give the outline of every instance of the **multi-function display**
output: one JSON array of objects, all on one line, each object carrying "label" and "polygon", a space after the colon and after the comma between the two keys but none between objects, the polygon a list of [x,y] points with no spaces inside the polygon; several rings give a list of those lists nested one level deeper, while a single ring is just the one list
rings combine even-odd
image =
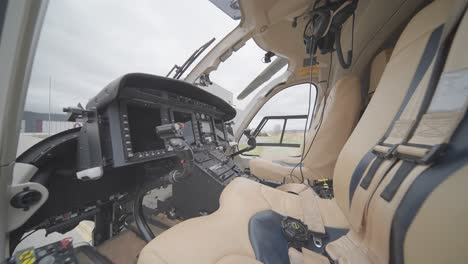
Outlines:
[{"label": "multi-function display", "polygon": [[128,104],[127,107],[128,121],[129,123],[130,139],[133,153],[145,152],[155,150],[165,149],[165,145],[163,140],[158,137],[154,129],[161,124],[161,112],[160,108],[140,105],[134,104]]}]

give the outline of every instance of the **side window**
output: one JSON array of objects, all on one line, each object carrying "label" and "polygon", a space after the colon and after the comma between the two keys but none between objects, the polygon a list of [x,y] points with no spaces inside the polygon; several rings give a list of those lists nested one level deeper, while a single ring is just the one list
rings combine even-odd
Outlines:
[{"label": "side window", "polygon": [[[248,127],[256,137],[257,147],[253,150],[243,155],[260,156],[270,159],[273,158],[279,158],[291,156],[300,156],[301,154],[304,137],[304,129],[306,124],[309,100],[308,100],[310,84],[306,83],[289,87],[283,90],[271,98],[260,110],[251,121]],[[311,96],[311,112],[313,111],[316,97],[316,88],[312,85]],[[247,146],[247,138],[243,135],[239,142],[239,150]]]}]

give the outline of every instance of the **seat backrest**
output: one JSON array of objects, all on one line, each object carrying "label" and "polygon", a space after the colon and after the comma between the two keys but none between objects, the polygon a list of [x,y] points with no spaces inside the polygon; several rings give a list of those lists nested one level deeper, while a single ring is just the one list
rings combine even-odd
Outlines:
[{"label": "seat backrest", "polygon": [[[426,14],[429,12],[425,11],[416,15],[411,21],[401,35],[386,66],[377,88],[363,115],[342,150],[337,161],[334,173],[334,185],[337,203],[345,214],[348,215],[350,202],[350,190],[355,183],[351,183],[352,175],[360,160],[379,140],[390,126],[404,99],[422,56],[425,47],[432,32],[438,27],[444,23],[448,11],[444,12],[441,11],[434,14]],[[437,1],[438,5],[450,6],[446,1]],[[420,85],[425,85],[422,81]],[[446,5],[439,3],[444,2]],[[428,74],[424,77],[427,79]]]},{"label": "seat backrest", "polygon": [[[355,126],[359,118],[361,100],[363,99],[359,96],[361,86],[360,81],[356,76],[348,75],[338,80],[332,88],[327,97],[324,97],[320,103],[310,129],[306,137],[305,151],[309,151],[305,154],[303,173],[306,179],[332,178],[335,165],[340,152]],[[370,100],[376,88],[391,55],[392,49],[384,49],[375,56],[371,64],[368,95],[365,100]],[[278,158],[278,155],[261,155],[260,158],[271,160],[277,160],[291,164],[296,164],[298,161],[294,158]],[[251,167],[255,168],[263,166],[252,159]],[[299,177],[301,173],[299,168],[295,168],[291,173]],[[327,100],[322,119],[321,117],[325,98]],[[319,126],[320,121],[323,123]]]},{"label": "seat backrest", "polygon": [[[413,18],[400,36],[375,93],[363,116],[345,145],[338,159],[334,174],[334,186],[337,203],[351,223],[351,230],[345,237],[328,245],[327,250],[333,259],[342,256],[350,263],[450,263],[468,258],[468,246],[466,242],[468,213],[466,189],[468,182],[468,122],[464,109],[458,112],[461,117],[461,122],[454,133],[445,155],[435,162],[423,165],[402,159],[388,159],[389,168],[379,173],[383,177],[373,181],[375,187],[370,195],[370,201],[364,210],[363,228],[355,228],[355,199],[351,200],[357,189],[362,178],[355,178],[353,173],[359,165],[362,158],[378,143],[392,123],[400,108],[410,86],[412,86],[420,64],[427,63],[427,71],[423,72],[414,92],[409,94],[408,106],[401,112],[400,119],[416,114],[422,102],[433,72],[434,60],[424,61],[428,58],[424,54],[429,46],[433,45],[434,35],[440,36],[444,25],[448,25],[456,6],[452,0],[437,0],[428,5]],[[468,55],[465,49],[468,45],[468,15],[466,11],[454,37],[436,93],[442,93],[442,105],[448,109],[456,100],[466,107],[468,103]],[[443,116],[452,112],[432,112],[433,124],[420,123],[409,143],[417,136],[433,139],[439,137],[455,125],[444,121]],[[401,172],[405,162],[411,166],[407,173]],[[394,191],[390,199],[384,193],[389,187]],[[435,45],[429,48],[437,50],[438,38]],[[392,183],[398,183],[396,189],[392,187]]]},{"label": "seat backrest", "polygon": [[385,68],[391,56],[392,50],[394,49],[384,49],[376,55],[372,61],[370,69],[369,85],[366,98],[366,105],[369,103],[376,89],[381,78]]},{"label": "seat backrest", "polygon": [[[370,251],[376,261],[395,263],[455,263],[468,258],[468,246],[467,242],[468,228],[468,213],[466,187],[468,183],[468,120],[464,108],[457,108],[457,104],[466,106],[468,102],[468,54],[465,50],[468,46],[468,13],[465,12],[452,42],[436,92],[438,100],[437,107],[430,106],[427,114],[423,116],[417,130],[409,140],[407,145],[416,143],[417,137],[432,140],[445,134],[453,127],[457,127],[452,136],[445,154],[429,165],[419,165],[406,175],[399,173],[406,165],[415,166],[400,159],[387,174],[376,190],[368,208],[367,225],[362,236],[364,247]],[[437,1],[427,7],[422,15],[433,18],[444,14],[448,17],[445,26],[449,23],[456,5],[449,5],[458,1]],[[453,114],[453,109],[460,113],[461,121],[450,124],[445,117]],[[412,107],[419,102],[418,98],[413,97],[401,117],[412,113]],[[404,178],[397,188],[391,186],[396,182],[400,182],[401,174]],[[384,194],[389,190],[395,190],[390,198]]]},{"label": "seat backrest", "polygon": [[[359,118],[359,109],[361,101],[359,97],[360,81],[357,77],[351,76],[345,76],[335,83],[327,98],[324,115],[320,129],[318,129],[322,107],[320,107],[306,139],[306,151],[310,148],[309,152],[304,160],[305,171],[307,171],[306,178],[316,179],[321,178],[332,178],[335,165],[339,154],[344,145],[354,128]],[[372,62],[370,71],[369,90],[370,95],[373,94],[382,75],[391,53],[392,49],[385,49],[376,55]],[[295,174],[299,173],[296,169]],[[323,106],[323,102],[319,106]],[[311,142],[314,145],[310,146]]]},{"label": "seat backrest", "polygon": [[[354,76],[345,76],[335,83],[327,98],[325,109],[323,109],[323,102],[319,105],[319,109],[307,135],[305,149],[308,152],[304,159],[304,166],[310,175],[305,175],[306,178],[318,179],[319,178],[331,178],[333,174],[333,170],[339,153],[352,131],[359,117],[359,113],[361,104],[360,87],[360,80]],[[320,119],[321,111],[324,111],[321,126],[318,123]]]}]

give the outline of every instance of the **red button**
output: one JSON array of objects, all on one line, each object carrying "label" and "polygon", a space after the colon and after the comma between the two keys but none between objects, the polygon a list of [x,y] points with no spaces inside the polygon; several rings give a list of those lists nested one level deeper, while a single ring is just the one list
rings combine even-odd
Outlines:
[{"label": "red button", "polygon": [[69,237],[68,238],[64,238],[64,239],[60,241],[60,246],[64,249],[68,249],[73,247],[73,238]]}]

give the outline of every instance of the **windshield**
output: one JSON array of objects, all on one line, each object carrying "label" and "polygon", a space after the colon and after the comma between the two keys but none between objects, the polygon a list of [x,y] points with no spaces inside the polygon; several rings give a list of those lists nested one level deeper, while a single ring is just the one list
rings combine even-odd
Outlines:
[{"label": "windshield", "polygon": [[175,64],[181,64],[199,47],[214,37],[219,41],[239,23],[226,15],[210,2],[205,0],[165,1],[144,0],[139,2],[106,0],[94,1],[50,0],[35,57],[23,120],[18,154],[44,138],[79,125],[79,123],[66,122],[62,107],[75,106],[80,102],[83,106],[106,85],[123,74],[131,72],[141,72],[165,76]]},{"label": "windshield", "polygon": [[[210,74],[211,80],[222,87],[230,91],[234,94],[234,106],[239,109],[244,109],[247,105],[261,89],[264,86],[270,82],[267,81],[248,96],[242,100],[238,100],[237,97],[258,75],[270,65],[269,63],[264,63],[263,60],[266,52],[255,43],[253,39],[250,39],[241,49],[234,53],[224,62],[219,65],[218,69]],[[277,77],[286,70],[287,66],[285,66],[275,74],[274,74],[270,81]],[[272,60],[277,59],[274,56]]]}]

